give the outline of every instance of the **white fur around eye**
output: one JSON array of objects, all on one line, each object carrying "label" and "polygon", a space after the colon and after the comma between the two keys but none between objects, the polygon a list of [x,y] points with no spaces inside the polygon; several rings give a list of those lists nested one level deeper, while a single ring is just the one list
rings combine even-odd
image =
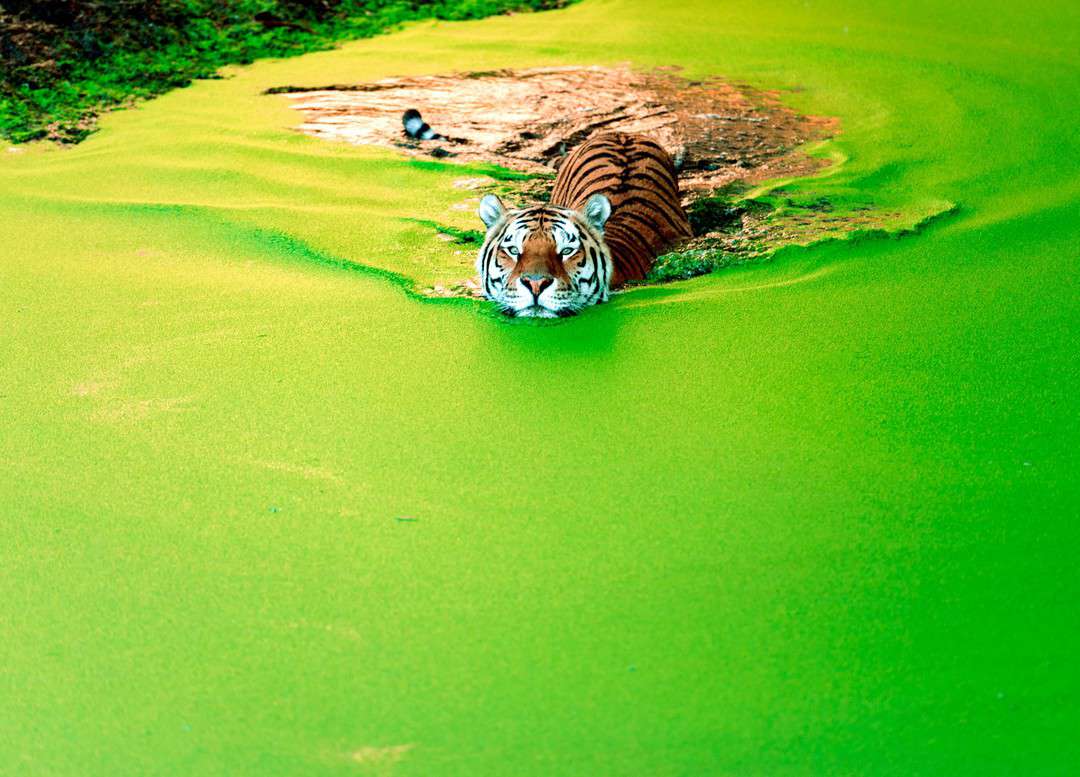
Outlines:
[{"label": "white fur around eye", "polygon": [[526,224],[518,223],[511,223],[504,235],[500,248],[507,253],[515,258],[519,256],[523,248],[524,241],[528,234],[529,229]]},{"label": "white fur around eye", "polygon": [[552,229],[552,236],[556,245],[556,250],[560,257],[566,258],[576,253],[580,246],[580,237],[576,227],[569,221],[564,223],[558,224]]}]

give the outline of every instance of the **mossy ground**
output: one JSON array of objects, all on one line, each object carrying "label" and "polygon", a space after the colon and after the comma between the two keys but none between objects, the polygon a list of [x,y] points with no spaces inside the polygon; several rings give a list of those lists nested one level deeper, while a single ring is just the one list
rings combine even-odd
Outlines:
[{"label": "mossy ground", "polygon": [[[102,119],[100,131],[72,149],[35,145],[0,150],[0,705],[0,772],[16,775],[592,775],[1060,775],[1080,760],[1076,550],[1080,460],[1077,267],[1080,152],[1075,143],[1080,18],[1075,3],[806,2],[588,0],[561,11],[456,24],[430,22],[330,51],[240,68]],[[901,240],[869,236],[780,251],[772,261],[631,292],[556,327],[510,326],[465,300],[423,302],[362,265],[402,266],[436,242],[417,218],[475,230],[472,213],[455,210],[457,170],[296,136],[289,111],[261,91],[285,83],[348,83],[393,74],[630,60],[781,88],[799,111],[842,118],[844,133],[824,149],[847,159],[825,178],[781,183],[778,198],[911,214],[958,202],[959,212]]]},{"label": "mossy ground", "polygon": [[71,3],[63,0],[7,0],[0,9],[0,59],[5,64],[0,79],[0,136],[19,143],[42,138],[68,143],[81,141],[94,130],[99,113],[190,84],[195,79],[215,77],[220,66],[326,49],[343,40],[369,37],[422,18],[473,19],[514,10],[540,10],[566,5],[565,0],[280,0],[140,0]]}]

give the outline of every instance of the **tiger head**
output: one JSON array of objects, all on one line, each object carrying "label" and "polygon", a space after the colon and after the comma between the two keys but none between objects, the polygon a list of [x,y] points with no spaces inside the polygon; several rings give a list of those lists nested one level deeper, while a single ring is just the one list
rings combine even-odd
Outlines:
[{"label": "tiger head", "polygon": [[477,260],[477,268],[483,293],[501,306],[504,312],[512,316],[549,318],[573,315],[585,307],[609,299],[612,259],[603,237],[604,226],[611,213],[611,204],[605,195],[597,194],[589,198],[582,210],[550,206],[540,206],[508,211],[496,195],[487,195],[481,200],[479,214],[488,231]]}]

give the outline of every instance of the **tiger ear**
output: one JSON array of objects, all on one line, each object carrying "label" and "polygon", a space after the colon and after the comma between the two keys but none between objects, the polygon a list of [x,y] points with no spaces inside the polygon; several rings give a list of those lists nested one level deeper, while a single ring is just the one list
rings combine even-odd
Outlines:
[{"label": "tiger ear", "polygon": [[609,200],[604,194],[594,194],[586,202],[582,212],[588,224],[599,232],[603,232],[604,227],[611,214],[612,208]]},{"label": "tiger ear", "polygon": [[491,194],[487,194],[481,199],[478,212],[481,220],[489,229],[499,222],[505,213],[505,208],[501,200],[498,196]]}]

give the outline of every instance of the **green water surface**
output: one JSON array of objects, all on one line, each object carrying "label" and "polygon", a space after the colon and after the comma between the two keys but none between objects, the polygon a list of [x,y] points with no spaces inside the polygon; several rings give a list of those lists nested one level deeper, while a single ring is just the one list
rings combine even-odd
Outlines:
[{"label": "green water surface", "polygon": [[[101,132],[75,149],[0,148],[0,775],[424,775],[496,776],[1071,775],[1080,767],[1080,618],[1078,614],[1080,238],[1080,12],[1074,2],[588,0],[562,11],[461,24],[429,23],[330,52],[258,64],[106,118]],[[270,85],[350,82],[411,73],[628,61],[778,88],[798,110],[841,117],[844,134],[828,148],[847,162],[792,191],[911,213],[957,202],[958,211],[903,239],[869,238],[783,252],[771,262],[634,293],[557,326],[507,324],[467,301],[421,302],[389,276],[353,267],[446,259],[418,219],[474,227],[452,182],[462,171],[297,135],[286,98],[260,95]]]}]

